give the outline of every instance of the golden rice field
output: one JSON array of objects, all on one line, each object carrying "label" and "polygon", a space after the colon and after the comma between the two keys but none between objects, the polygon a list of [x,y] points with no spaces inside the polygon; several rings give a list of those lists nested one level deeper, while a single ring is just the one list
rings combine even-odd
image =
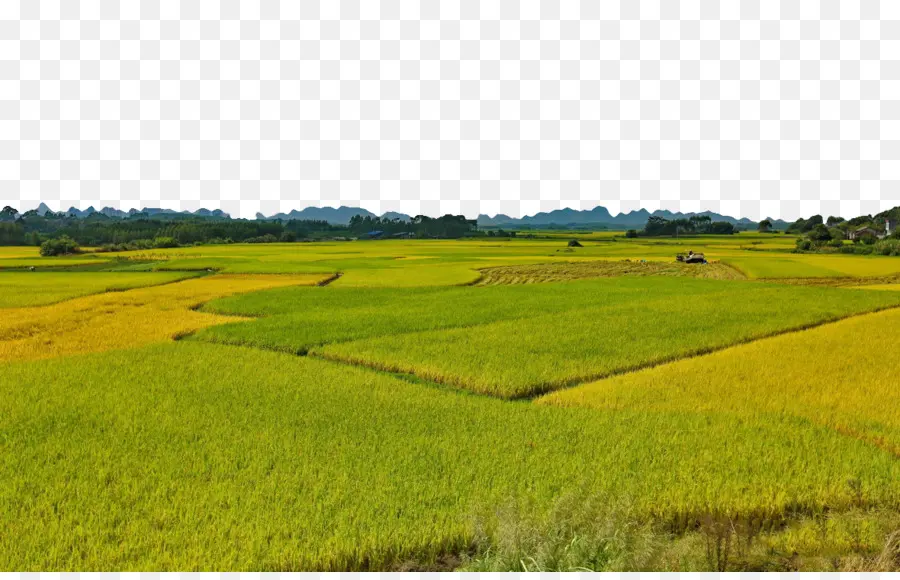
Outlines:
[{"label": "golden rice field", "polygon": [[[44,258],[33,248],[0,248],[0,570],[169,570],[758,571],[875,571],[900,569],[900,291],[900,257],[793,254],[794,237],[769,234],[630,240],[620,232],[536,232],[534,239],[401,240],[226,245]],[[675,254],[703,251],[711,264],[699,266],[675,263]]]},{"label": "golden rice field", "polygon": [[234,318],[195,311],[197,307],[210,300],[243,292],[294,285],[313,285],[321,280],[322,276],[306,275],[221,275],[183,281],[161,286],[87,296],[47,306],[7,309],[0,320],[0,361],[19,361],[51,358],[59,356],[133,347],[169,340],[211,325],[233,322]]},{"label": "golden rice field", "polygon": [[[718,412],[750,416],[785,415],[799,417],[860,439],[900,457],[900,357],[894,352],[897,346],[892,339],[880,348],[871,344],[873,334],[886,331],[893,340],[900,325],[900,309],[853,317],[817,328],[782,335],[638,372],[630,373],[556,392],[541,398],[538,403],[565,406],[583,406],[595,408],[664,411]],[[845,349],[852,352],[852,362],[838,354]]]}]

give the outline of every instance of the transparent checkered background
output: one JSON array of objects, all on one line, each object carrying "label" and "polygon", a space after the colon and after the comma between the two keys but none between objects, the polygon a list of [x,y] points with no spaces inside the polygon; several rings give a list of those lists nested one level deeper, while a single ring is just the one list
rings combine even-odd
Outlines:
[{"label": "transparent checkered background", "polygon": [[7,0],[0,2],[0,193],[25,210],[44,200],[54,210],[77,206],[216,208],[245,217],[311,205],[361,205],[374,211],[524,214],[566,206],[581,208],[714,210],[751,217],[870,213],[900,203],[900,3],[890,1],[726,2],[715,0],[452,1],[374,0],[225,1]]}]

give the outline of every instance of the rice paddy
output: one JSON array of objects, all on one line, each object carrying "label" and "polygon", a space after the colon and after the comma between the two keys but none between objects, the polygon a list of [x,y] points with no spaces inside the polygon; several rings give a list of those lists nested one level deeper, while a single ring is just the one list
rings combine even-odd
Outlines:
[{"label": "rice paddy", "polygon": [[193,274],[181,272],[97,273],[74,272],[70,273],[50,272],[13,272],[0,272],[0,308],[15,308],[39,306],[90,294],[121,291],[135,288],[169,283],[192,277]]},{"label": "rice paddy", "polygon": [[[894,342],[900,319],[900,258],[795,254],[793,236],[753,234],[629,240],[617,232],[538,232],[539,239],[421,240],[232,245],[42,258],[34,248],[0,248],[0,496],[0,570],[436,570],[550,569],[753,570],[789,568],[779,554],[791,552],[790,569],[890,569],[900,514],[900,368]],[[673,256],[689,249],[707,254],[708,266],[678,264]],[[710,541],[740,549],[723,560],[710,557]],[[566,246],[576,236],[584,247]]]},{"label": "rice paddy", "polygon": [[210,325],[232,322],[233,318],[194,311],[196,307],[211,299],[236,293],[288,285],[315,284],[321,277],[306,276],[223,275],[189,280],[161,286],[87,296],[46,306],[8,309],[0,321],[0,361],[17,361],[51,358],[64,355],[133,347],[172,339]]}]

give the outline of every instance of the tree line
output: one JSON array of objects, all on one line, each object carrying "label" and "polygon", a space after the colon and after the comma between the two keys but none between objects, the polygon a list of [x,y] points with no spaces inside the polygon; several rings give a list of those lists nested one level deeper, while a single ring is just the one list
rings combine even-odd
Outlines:
[{"label": "tree line", "polygon": [[[160,247],[158,240],[173,240],[176,246],[200,243],[217,243],[277,241],[294,241],[324,234],[346,234],[348,228],[317,220],[260,221],[254,220],[209,218],[185,215],[150,216],[146,214],[137,214],[124,218],[112,217],[96,212],[85,218],[78,218],[62,212],[48,212],[42,216],[33,210],[16,217],[18,211],[8,205],[0,211],[0,245],[39,245],[54,238],[68,238],[83,246],[93,246],[107,249],[142,249],[146,247]],[[143,246],[133,248],[127,246]]]},{"label": "tree line", "polygon": [[[48,241],[58,239],[68,240],[78,245],[96,247],[106,251],[134,250],[197,244],[289,242],[327,237],[363,236],[371,232],[380,232],[385,237],[400,233],[419,238],[459,238],[477,232],[477,222],[461,216],[446,215],[436,218],[421,215],[413,217],[409,221],[368,216],[354,216],[348,225],[335,225],[323,220],[253,220],[203,217],[176,214],[150,215],[140,213],[121,218],[95,212],[85,218],[49,211],[42,215],[33,209],[20,215],[14,207],[6,206],[0,212],[0,245],[30,245],[39,246]],[[68,253],[72,245],[68,242],[57,245]]]},{"label": "tree line", "polygon": [[737,230],[733,224],[723,221],[715,222],[708,216],[695,216],[688,218],[668,219],[658,216],[649,217],[642,231],[630,230],[626,231],[626,237],[651,236],[673,236],[703,234],[726,235],[734,234]]},{"label": "tree line", "polygon": [[361,236],[378,232],[387,237],[399,234],[406,234],[419,238],[460,238],[471,234],[477,231],[477,221],[468,219],[462,215],[455,215],[448,214],[436,218],[420,215],[413,217],[408,221],[397,218],[391,219],[374,216],[366,216],[356,215],[351,218],[349,224],[349,230],[353,235]]}]

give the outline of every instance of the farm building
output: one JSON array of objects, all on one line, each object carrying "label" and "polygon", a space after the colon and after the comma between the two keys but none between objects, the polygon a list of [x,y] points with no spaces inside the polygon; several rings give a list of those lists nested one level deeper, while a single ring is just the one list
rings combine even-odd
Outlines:
[{"label": "farm building", "polygon": [[380,239],[384,236],[384,231],[378,230],[374,230],[361,235],[360,238],[363,239]]},{"label": "farm building", "polygon": [[862,227],[849,232],[849,239],[854,240],[859,239],[868,235],[875,237],[878,237],[883,233],[869,227]]}]

